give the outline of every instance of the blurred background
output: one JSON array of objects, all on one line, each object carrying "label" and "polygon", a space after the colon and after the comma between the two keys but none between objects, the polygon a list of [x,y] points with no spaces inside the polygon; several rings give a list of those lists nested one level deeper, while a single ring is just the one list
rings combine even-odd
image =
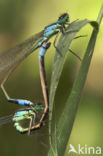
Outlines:
[{"label": "blurred background", "polygon": [[[61,14],[65,12],[68,12],[70,16],[70,22],[71,22],[77,19],[83,20],[82,19],[96,20],[103,1],[101,0],[76,0],[63,0],[59,1],[51,0],[53,1],[47,0],[17,0],[0,0],[0,53],[12,47],[28,38],[32,35],[43,30],[44,27],[51,23],[56,21]],[[102,22],[96,45],[94,54],[82,97],[74,124],[72,133],[70,139],[70,143],[76,147],[78,144],[92,146],[103,146],[103,121],[102,123],[103,115],[103,52],[103,22]],[[28,137],[26,134],[22,135],[17,132],[13,126],[13,123],[10,123],[0,128],[0,155],[4,156],[11,155],[19,156],[17,155],[27,156],[28,154],[32,156],[37,155],[47,156],[48,151],[49,147],[48,138],[49,137],[47,124],[37,131],[31,133],[31,136]],[[43,101],[39,72],[38,55],[38,50],[22,62],[17,69],[13,73],[8,80],[5,85],[5,87],[12,98],[19,98],[28,99],[35,103],[39,101]],[[67,57],[57,91],[56,96],[55,102],[56,106],[56,114],[58,120],[62,111],[64,103],[65,103],[69,93],[70,93],[73,83],[79,68],[80,64],[79,60],[68,52]],[[73,41],[71,48],[74,51],[82,58],[84,54],[86,48],[92,31],[92,28],[89,24],[80,31],[78,35],[87,35],[87,37],[81,38]],[[0,117],[5,116],[12,114],[17,110],[21,108],[19,105],[12,104],[7,102],[4,95],[0,88]],[[46,55],[45,60],[46,69],[48,85],[48,88],[50,88],[50,84],[52,67],[55,50],[53,46],[51,46]],[[68,150],[69,146],[68,144],[66,155],[68,155]],[[51,42],[53,42],[55,37],[52,38]]]}]

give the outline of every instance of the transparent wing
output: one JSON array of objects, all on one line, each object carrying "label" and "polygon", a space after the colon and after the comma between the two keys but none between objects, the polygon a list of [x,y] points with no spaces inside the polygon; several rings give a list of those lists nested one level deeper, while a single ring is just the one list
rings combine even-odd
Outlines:
[{"label": "transparent wing", "polygon": [[41,31],[41,32],[36,34],[27,40],[13,48],[9,49],[9,50],[4,52],[0,54],[0,74],[2,74],[2,72],[5,72],[12,68],[13,66],[15,67],[19,65],[20,62],[21,64],[21,60],[22,62],[25,58],[26,57],[31,53],[32,53],[32,49],[34,45],[35,47],[35,45],[43,36],[43,32],[45,31]]},{"label": "transparent wing", "polygon": [[13,115],[8,115],[10,116],[5,116],[0,118],[0,126],[4,125],[5,124],[10,123],[12,121]]}]

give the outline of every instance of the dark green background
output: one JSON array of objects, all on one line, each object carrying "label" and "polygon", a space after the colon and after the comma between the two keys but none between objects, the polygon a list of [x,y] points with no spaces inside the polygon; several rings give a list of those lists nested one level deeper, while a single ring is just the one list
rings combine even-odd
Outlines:
[{"label": "dark green background", "polygon": [[[10,48],[21,42],[32,35],[40,31],[47,25],[57,20],[58,16],[67,11],[70,15],[70,21],[78,19],[83,19],[96,20],[99,11],[103,0],[76,0],[63,0],[59,1],[51,0],[28,0],[17,0],[0,0],[0,52]],[[86,84],[84,90],[83,94],[74,125],[70,140],[70,143],[76,147],[78,144],[92,146],[103,146],[103,121],[102,123],[103,115],[103,59],[103,45],[103,21],[101,27],[96,46],[94,55]],[[30,138],[26,135],[22,135],[17,132],[13,126],[13,123],[4,126],[0,128],[0,156],[18,155],[23,156],[32,155],[30,156],[39,155],[47,155],[49,145],[48,142],[48,128],[47,124],[40,130],[36,132],[32,132]],[[34,102],[41,101],[43,102],[39,73],[38,56],[38,49],[24,61],[13,73],[5,85],[8,92],[11,97],[28,99]],[[57,119],[59,119],[61,113],[66,100],[70,91],[77,72],[80,64],[79,60],[70,54],[68,53],[58,88],[55,101],[56,107],[56,111]],[[85,51],[92,29],[88,24],[78,35],[89,35],[85,38],[79,39],[73,41],[71,48],[75,52],[82,57]],[[22,107],[7,102],[1,90],[0,91],[0,117],[5,116],[13,113]],[[45,58],[46,70],[47,74],[48,86],[50,88],[51,71],[52,67],[54,54],[54,50],[53,45],[48,51]],[[68,155],[68,146],[66,155]],[[54,38],[50,41],[53,42]],[[67,86],[69,83],[69,89]]]}]

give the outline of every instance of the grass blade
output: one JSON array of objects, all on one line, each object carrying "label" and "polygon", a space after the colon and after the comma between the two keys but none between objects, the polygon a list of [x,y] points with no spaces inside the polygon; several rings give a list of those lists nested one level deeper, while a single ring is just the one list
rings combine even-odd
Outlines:
[{"label": "grass blade", "polygon": [[[58,48],[61,52],[62,50],[62,57],[61,57],[56,53],[54,60],[52,76],[51,82],[50,99],[50,111],[53,110],[54,105],[54,100],[58,82],[57,80],[59,80],[63,67],[65,59],[66,52],[67,52],[70,45],[77,32],[83,27],[87,24],[89,23],[94,26],[94,29],[89,42],[85,55],[83,60],[77,77],[74,84],[70,95],[66,103],[65,108],[62,115],[61,115],[60,119],[57,130],[56,127],[55,120],[54,113],[55,115],[54,110],[50,115],[50,121],[51,121],[50,125],[51,143],[51,147],[49,152],[49,156],[54,155],[54,152],[56,156],[57,155],[61,156],[64,154],[68,140],[69,139],[73,124],[77,110],[80,99],[81,94],[86,80],[87,75],[91,60],[95,44],[98,32],[98,25],[99,23],[100,24],[103,14],[103,7],[100,12],[97,20],[98,24],[96,22],[86,20],[80,21],[75,22],[70,25],[67,29],[69,31],[75,31],[71,33],[67,33],[66,35],[62,35],[59,41]],[[69,113],[69,117],[68,115]]]}]

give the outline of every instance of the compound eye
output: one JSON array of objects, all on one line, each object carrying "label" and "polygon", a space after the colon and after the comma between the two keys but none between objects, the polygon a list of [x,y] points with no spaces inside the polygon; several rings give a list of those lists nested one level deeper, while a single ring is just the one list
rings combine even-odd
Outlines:
[{"label": "compound eye", "polygon": [[66,17],[67,16],[69,15],[66,13],[65,13],[63,14],[59,17],[60,20]]},{"label": "compound eye", "polygon": [[69,22],[69,18],[68,16],[66,21]]}]

